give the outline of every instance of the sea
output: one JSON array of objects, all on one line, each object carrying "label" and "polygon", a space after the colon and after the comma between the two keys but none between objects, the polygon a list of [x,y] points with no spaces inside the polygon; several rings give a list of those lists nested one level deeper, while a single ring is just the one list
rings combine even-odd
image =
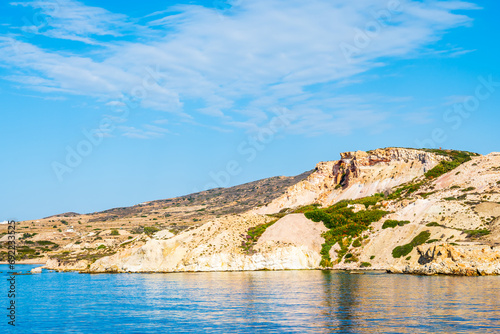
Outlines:
[{"label": "sea", "polygon": [[[2,280],[0,287],[1,316],[0,333],[397,333],[500,333],[500,276],[473,277],[396,275],[379,272],[357,274],[341,271],[302,270],[294,271],[214,272],[131,274],[82,274],[75,272],[61,273],[45,270],[40,274],[10,276],[8,265],[0,265]],[[15,272],[28,273],[36,265],[15,265]],[[10,304],[14,300],[15,326],[9,325]],[[15,290],[15,298],[8,298],[10,288]]]}]

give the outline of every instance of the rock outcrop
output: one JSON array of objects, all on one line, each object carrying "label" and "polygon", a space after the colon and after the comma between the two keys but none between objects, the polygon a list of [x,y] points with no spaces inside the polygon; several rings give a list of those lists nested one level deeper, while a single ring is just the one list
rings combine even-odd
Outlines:
[{"label": "rock outcrop", "polygon": [[286,193],[273,201],[266,206],[256,211],[262,214],[269,214],[278,212],[283,209],[305,205],[315,202],[327,206],[344,199],[354,199],[388,191],[394,187],[420,176],[437,165],[440,161],[448,159],[446,157],[419,150],[399,148],[389,148],[385,149],[379,149],[367,152],[362,151],[341,153],[341,160],[335,161],[321,162],[317,164],[315,171],[306,179],[289,188]]},{"label": "rock outcrop", "polygon": [[438,274],[471,276],[482,275],[496,275],[500,274],[500,248],[481,245],[455,246],[448,244],[441,244],[443,245],[419,246],[417,250],[420,256],[417,263],[400,268],[392,268],[392,272],[413,274],[426,275],[434,275]]}]

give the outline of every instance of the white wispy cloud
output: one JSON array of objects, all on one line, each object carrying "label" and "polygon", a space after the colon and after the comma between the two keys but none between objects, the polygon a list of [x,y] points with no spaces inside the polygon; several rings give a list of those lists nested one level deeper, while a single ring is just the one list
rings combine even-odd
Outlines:
[{"label": "white wispy cloud", "polygon": [[154,139],[163,137],[169,130],[159,127],[151,125],[146,124],[141,127],[123,126],[118,126],[118,129],[122,131],[122,136],[135,139]]},{"label": "white wispy cloud", "polygon": [[[375,100],[342,96],[331,99],[335,94],[318,94],[316,86],[328,83],[352,83],[355,76],[381,66],[392,59],[415,57],[424,52],[449,29],[469,24],[472,20],[464,14],[455,14],[454,10],[478,9],[475,4],[459,1],[390,1],[370,0],[356,1],[290,0],[286,1],[270,0],[238,1],[223,10],[193,5],[184,5],[155,13],[141,27],[126,16],[71,0],[14,2],[39,10],[47,16],[47,25],[40,33],[53,38],[76,40],[90,44],[98,44],[99,48],[86,53],[82,51],[52,51],[28,39],[14,36],[0,36],[0,63],[14,69],[6,79],[33,90],[90,96],[110,106],[124,104],[127,99],[133,100],[142,108],[169,112],[187,123],[198,124],[197,117],[212,116],[220,126],[213,127],[228,132],[227,127],[242,127],[249,130],[266,122],[275,106],[287,108],[296,116],[288,130],[297,133],[317,134],[326,132],[343,134],[383,122],[390,114],[376,107]],[[128,137],[147,138],[163,135],[164,132],[141,128],[121,128]],[[126,29],[133,32],[133,38],[121,38]],[[196,101],[196,107],[185,107],[188,101]]]},{"label": "white wispy cloud", "polygon": [[37,1],[11,2],[11,5],[18,6],[29,7],[38,12],[31,21],[28,17],[26,23],[21,29],[33,33],[41,34],[52,38],[67,39],[92,44],[99,44],[92,37],[93,35],[104,36],[121,36],[123,31],[132,25],[126,15],[112,13],[102,8],[97,7],[85,6],[82,2],[71,0],[39,0]]}]

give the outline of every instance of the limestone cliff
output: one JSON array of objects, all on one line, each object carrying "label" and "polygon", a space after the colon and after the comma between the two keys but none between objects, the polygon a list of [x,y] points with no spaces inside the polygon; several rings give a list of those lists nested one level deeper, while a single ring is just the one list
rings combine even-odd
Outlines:
[{"label": "limestone cliff", "polygon": [[500,248],[481,245],[455,246],[448,244],[424,246],[418,247],[418,252],[420,256],[417,264],[403,266],[390,268],[390,272],[426,275],[444,274],[449,275],[475,276],[478,275],[496,275],[500,274]]},{"label": "limestone cliff", "polygon": [[246,254],[241,247],[242,236],[248,228],[269,221],[269,218],[252,214],[246,214],[237,216],[226,217],[206,224],[200,227],[165,240],[152,239],[142,246],[129,248],[112,256],[103,258],[90,265],[90,272],[143,272],[216,271],[257,270],[268,269],[272,270],[289,269],[311,269],[318,268],[321,257],[319,253],[324,240],[320,234],[327,229],[320,223],[315,223],[307,219],[301,214],[291,215],[284,217],[267,229],[254,247],[254,254]]},{"label": "limestone cliff", "polygon": [[315,171],[309,177],[289,188],[285,194],[274,200],[266,206],[258,209],[257,213],[266,214],[275,213],[285,208],[291,208],[315,202],[327,206],[344,199],[354,199],[369,196],[375,193],[386,192],[396,186],[420,176],[437,165],[440,161],[448,158],[420,150],[400,148],[388,148],[365,152],[361,151],[340,153],[341,159],[336,161],[321,162],[317,164]]}]

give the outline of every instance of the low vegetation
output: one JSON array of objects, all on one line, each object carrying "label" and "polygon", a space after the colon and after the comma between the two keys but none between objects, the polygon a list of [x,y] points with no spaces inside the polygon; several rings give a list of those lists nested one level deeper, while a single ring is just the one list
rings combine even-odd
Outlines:
[{"label": "low vegetation", "polygon": [[410,221],[404,220],[406,221],[392,220],[386,220],[383,225],[382,228],[383,229],[390,228],[394,228],[397,226],[403,226],[410,223]]},{"label": "low vegetation", "polygon": [[160,231],[160,229],[156,227],[152,226],[145,226],[144,229],[144,233],[148,235],[149,236],[150,236],[159,231]]},{"label": "low vegetation", "polygon": [[420,188],[424,183],[423,180],[422,182],[414,183],[408,183],[400,186],[396,188],[396,190],[388,196],[388,199],[392,200],[401,198],[404,195],[409,195],[419,190]]},{"label": "low vegetation", "polygon": [[[423,149],[424,151],[440,155],[445,156],[451,159],[450,161],[444,160],[424,174],[424,178],[417,181],[406,183],[396,188],[388,197],[388,199],[393,200],[399,199],[403,197],[407,197],[416,192],[424,185],[428,184],[428,182],[454,169],[464,163],[471,160],[473,156],[477,156],[479,154],[470,152],[450,150],[430,149]],[[436,192],[418,193],[424,198]]]},{"label": "low vegetation", "polygon": [[478,229],[474,230],[463,230],[463,232],[465,232],[469,238],[478,238],[487,235],[491,233],[489,230],[485,229]]},{"label": "low vegetation", "polygon": [[443,160],[437,165],[433,168],[425,173],[425,177],[428,179],[433,179],[438,177],[454,169],[459,166],[465,162],[470,161],[472,156],[477,156],[478,154],[470,152],[465,151],[449,150],[429,149],[425,149],[425,151],[433,153],[451,158],[451,161],[447,161]]},{"label": "low vegetation", "polygon": [[414,238],[410,243],[400,246],[395,247],[392,252],[392,256],[395,258],[399,258],[407,255],[412,251],[414,247],[424,244],[427,240],[429,240],[431,233],[428,231],[423,231]]},{"label": "low vegetation", "polygon": [[274,224],[277,220],[273,220],[273,221],[264,224],[260,224],[251,228],[250,227],[247,231],[247,235],[242,237],[245,239],[242,242],[241,247],[244,251],[245,253],[250,255],[255,253],[254,249],[253,251],[253,247],[257,242],[258,240],[268,227],[269,227]]},{"label": "low vegetation", "polygon": [[[338,258],[338,262],[342,261],[353,239],[359,237],[363,231],[367,230],[373,222],[377,221],[390,212],[372,208],[384,197],[380,193],[376,195],[354,200],[345,200],[337,203],[332,206],[322,209],[314,207],[309,211],[305,211],[305,216],[309,219],[316,222],[322,222],[330,230],[321,235],[325,238],[325,242],[322,246],[321,253],[322,257],[321,266],[326,267],[332,266],[332,262],[329,254],[332,247],[338,243],[341,249],[337,251]],[[354,212],[352,207],[348,206],[353,204],[363,204],[367,210]],[[353,245],[355,248],[361,246],[361,242],[359,238]],[[349,257],[349,262],[353,262],[352,257]]]}]

